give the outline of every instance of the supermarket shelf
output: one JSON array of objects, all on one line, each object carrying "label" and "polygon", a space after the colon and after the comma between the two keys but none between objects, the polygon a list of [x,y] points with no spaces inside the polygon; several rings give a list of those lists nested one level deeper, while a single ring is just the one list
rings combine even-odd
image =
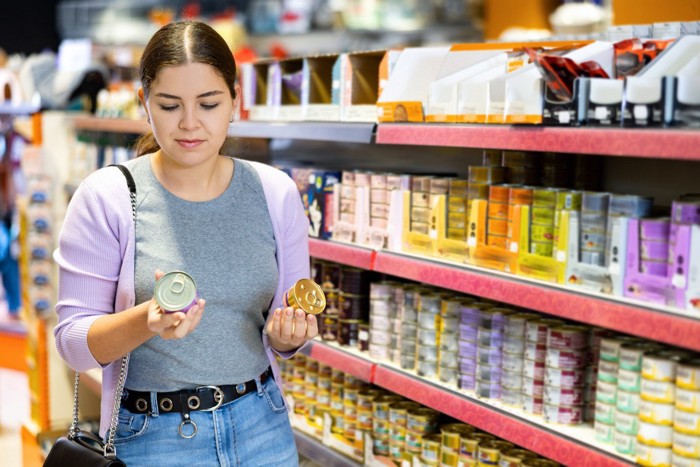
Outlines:
[{"label": "supermarket shelf", "polygon": [[369,270],[373,269],[377,252],[368,248],[347,244],[337,242],[320,240],[315,238],[309,238],[309,248],[311,256],[319,259],[337,262],[346,265]]},{"label": "supermarket shelf", "polygon": [[353,361],[357,359],[367,360],[373,367],[371,383],[418,402],[464,422],[566,465],[575,465],[584,467],[619,466],[634,464],[631,457],[617,454],[612,446],[602,444],[595,440],[592,425],[572,426],[547,424],[538,416],[531,416],[517,409],[505,406],[498,401],[482,400],[471,394],[437,381],[426,379],[401,369],[388,362],[376,362],[366,357],[358,349],[344,348],[332,343],[316,341],[311,343],[312,350],[309,355],[320,362],[337,368],[345,360]]},{"label": "supermarket shelf", "polygon": [[338,348],[323,344],[318,341],[313,341],[300,350],[302,354],[324,363],[334,368],[354,376],[368,382],[372,382],[375,363],[366,356],[352,355]]},{"label": "supermarket shelf", "polygon": [[325,445],[308,435],[294,428],[294,435],[298,451],[304,457],[311,460],[320,465],[343,467],[357,467],[362,465]]},{"label": "supermarket shelf", "polygon": [[515,125],[409,124],[380,124],[377,129],[376,142],[380,144],[392,144],[440,146],[552,152],[638,157],[660,159],[700,160],[700,132],[696,130],[666,129],[592,128],[562,127],[552,127],[528,125]]},{"label": "supermarket shelf", "polygon": [[150,129],[150,125],[144,120],[135,120],[116,118],[106,118],[87,116],[75,117],[73,123],[76,130],[119,133],[142,134],[146,132]]},{"label": "supermarket shelf", "polygon": [[[379,251],[374,255],[370,270],[502,302],[510,305],[522,307],[564,318],[694,350],[700,352],[700,319],[683,310],[666,307],[656,307],[648,303],[576,290],[569,287],[542,282],[486,269],[403,254]],[[328,241],[323,245],[317,245],[322,240],[310,239],[311,256],[315,256],[316,251],[323,251],[321,258],[346,264],[346,258],[353,258],[351,246]],[[368,250],[361,247],[355,247],[358,255]]]},{"label": "supermarket shelf", "polygon": [[355,143],[371,143],[374,136],[375,124],[371,123],[310,122],[267,122],[239,121],[229,127],[229,137],[262,138],[271,138]]}]

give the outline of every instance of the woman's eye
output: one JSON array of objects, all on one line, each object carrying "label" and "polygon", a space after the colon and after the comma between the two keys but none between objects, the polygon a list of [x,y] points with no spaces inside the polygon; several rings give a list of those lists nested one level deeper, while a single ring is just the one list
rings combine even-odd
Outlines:
[{"label": "woman's eye", "polygon": [[217,108],[219,104],[217,103],[215,104],[201,104],[203,109],[207,110],[211,110]]},{"label": "woman's eye", "polygon": [[162,105],[161,104],[160,108],[165,111],[169,112],[174,111],[177,107],[177,105],[168,106]]}]

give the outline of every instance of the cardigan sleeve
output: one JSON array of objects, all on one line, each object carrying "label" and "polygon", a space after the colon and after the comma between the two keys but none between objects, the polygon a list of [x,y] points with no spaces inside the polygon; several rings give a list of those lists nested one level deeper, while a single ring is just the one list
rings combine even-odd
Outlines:
[{"label": "cardigan sleeve", "polygon": [[55,309],[58,315],[58,323],[54,330],[58,353],[75,371],[83,371],[101,366],[90,352],[87,342],[88,329],[98,317],[115,312],[115,297],[122,261],[122,250],[119,239],[119,218],[114,199],[118,193],[113,193],[109,196],[99,196],[89,183],[83,182],[74,195],[68,207],[60,234],[58,247],[54,254],[54,258],[59,268],[59,281],[57,301]]}]

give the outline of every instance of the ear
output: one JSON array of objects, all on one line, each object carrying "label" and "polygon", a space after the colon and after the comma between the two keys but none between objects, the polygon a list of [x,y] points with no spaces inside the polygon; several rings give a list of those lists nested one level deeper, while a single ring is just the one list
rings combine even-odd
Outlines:
[{"label": "ear", "polygon": [[139,87],[137,91],[138,98],[147,114],[147,118],[150,122],[150,117],[147,105],[147,101],[146,101],[144,92],[143,87]]},{"label": "ear", "polygon": [[240,112],[240,108],[242,101],[241,95],[242,93],[240,84],[236,83],[234,87],[235,96],[233,100],[233,109],[234,121],[239,118]]}]

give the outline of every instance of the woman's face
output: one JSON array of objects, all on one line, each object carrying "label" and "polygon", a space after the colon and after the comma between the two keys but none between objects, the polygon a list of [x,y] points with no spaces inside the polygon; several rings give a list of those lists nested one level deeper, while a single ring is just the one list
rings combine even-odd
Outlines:
[{"label": "woman's face", "polygon": [[145,103],[141,90],[139,94],[149,115],[154,135],[164,154],[179,165],[192,166],[202,163],[218,155],[227,135],[229,124],[234,111],[234,100],[225,81],[210,64],[191,63],[183,65],[167,67],[160,70],[151,86],[149,98]]}]

